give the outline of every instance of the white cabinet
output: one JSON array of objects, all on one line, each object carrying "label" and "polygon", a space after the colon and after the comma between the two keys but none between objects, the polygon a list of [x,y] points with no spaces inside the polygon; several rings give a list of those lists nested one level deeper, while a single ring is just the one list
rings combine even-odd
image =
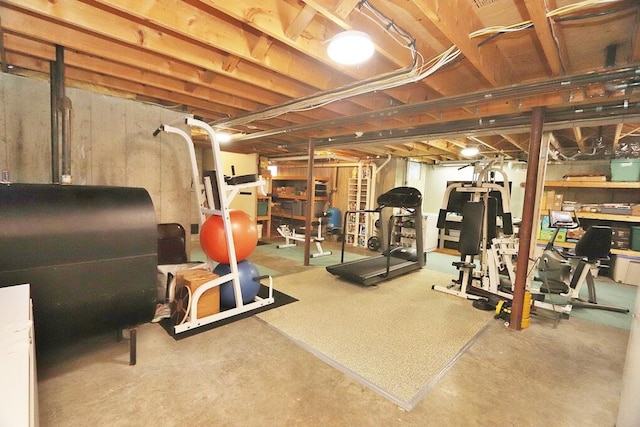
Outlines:
[{"label": "white cabinet", "polygon": [[0,401],[0,426],[33,426],[38,424],[37,405],[37,381],[36,372],[34,334],[30,294],[30,285],[24,284],[0,288],[0,390],[6,391]]},{"label": "white cabinet", "polygon": [[439,231],[437,227],[438,214],[434,213],[423,214],[424,218],[423,227],[424,240],[423,242],[425,252],[431,252],[435,251],[438,247],[438,243]]}]

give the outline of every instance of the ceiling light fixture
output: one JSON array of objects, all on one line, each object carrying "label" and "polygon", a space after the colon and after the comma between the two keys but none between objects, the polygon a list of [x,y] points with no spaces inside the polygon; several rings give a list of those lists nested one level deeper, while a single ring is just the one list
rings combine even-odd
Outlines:
[{"label": "ceiling light fixture", "polygon": [[327,49],[328,56],[334,61],[340,64],[347,65],[355,65],[363,62],[369,59],[374,54],[374,45],[370,37],[365,33],[360,31],[350,30],[339,33],[332,38],[329,43]]},{"label": "ceiling light fixture", "polygon": [[473,157],[479,154],[479,149],[476,147],[465,147],[465,148],[461,150],[461,155],[467,157]]},{"label": "ceiling light fixture", "polygon": [[229,143],[232,139],[232,138],[231,134],[221,131],[219,131],[215,133],[219,143]]}]

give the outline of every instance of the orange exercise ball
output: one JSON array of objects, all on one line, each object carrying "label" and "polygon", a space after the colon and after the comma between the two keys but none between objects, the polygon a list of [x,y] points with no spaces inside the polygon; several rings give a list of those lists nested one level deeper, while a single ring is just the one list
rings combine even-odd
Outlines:
[{"label": "orange exercise ball", "polygon": [[[258,237],[256,222],[253,218],[241,210],[233,209],[229,211],[231,226],[235,249],[236,260],[239,262],[247,258],[253,251],[257,245]],[[208,257],[219,263],[229,264],[229,258],[224,230],[224,224],[221,216],[216,215],[212,215],[205,221],[200,232],[200,242],[203,250]]]}]

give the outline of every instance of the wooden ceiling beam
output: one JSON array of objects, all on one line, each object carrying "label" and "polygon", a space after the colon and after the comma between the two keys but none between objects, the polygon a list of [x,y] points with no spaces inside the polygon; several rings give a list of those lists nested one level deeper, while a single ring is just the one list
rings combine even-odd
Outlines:
[{"label": "wooden ceiling beam", "polygon": [[[290,73],[316,75],[320,73],[308,73],[299,66],[312,66],[305,61],[295,65],[296,69],[291,69],[291,55],[286,53],[288,68],[280,68],[278,73],[271,73],[269,79],[264,79],[265,70],[249,63],[240,68],[237,67],[237,60],[214,50],[206,48],[122,17],[81,3],[62,0],[52,4],[44,0],[9,0],[8,3],[13,3],[18,7],[27,7],[34,12],[43,14],[51,19],[62,22],[72,27],[77,26],[118,40],[133,46],[138,46],[162,55],[166,55],[183,61],[231,76],[252,84],[271,83],[269,89],[297,98],[309,95],[309,88],[287,77]],[[329,104],[325,108],[340,115],[353,114],[365,108],[349,102]],[[103,1],[113,5],[122,3],[121,8],[125,10],[132,2],[115,0]],[[372,108],[377,108],[370,97],[365,104]],[[50,39],[52,34],[57,34],[56,30],[51,29],[46,39]],[[135,14],[140,14],[139,9],[134,9]],[[245,75],[250,70],[254,76]],[[162,14],[158,19],[169,14]],[[322,83],[327,84],[326,77]],[[163,9],[155,14],[160,15]],[[159,6],[157,0],[154,5]],[[235,39],[243,39],[236,36]]]},{"label": "wooden ceiling beam", "polygon": [[621,135],[623,127],[623,123],[618,123],[616,126],[613,140],[612,145],[612,153],[616,153],[618,149],[620,138],[621,140]]},{"label": "wooden ceiling beam", "polygon": [[560,75],[563,71],[562,63],[552,34],[549,21],[546,15],[546,6],[544,0],[523,0],[532,22],[539,42],[542,48],[551,73],[554,77]]},{"label": "wooden ceiling beam", "polygon": [[[208,119],[217,119],[226,115],[238,114],[238,110],[228,106],[183,95],[167,90],[160,89],[134,82],[107,75],[99,75],[95,73],[69,66],[68,65],[65,70],[65,76],[72,81],[82,82],[86,84],[108,87],[120,91],[144,96],[158,101],[163,100],[167,101],[165,105],[171,102],[188,106],[192,106],[201,110],[209,112]],[[11,61],[22,67],[42,71],[42,67],[37,63],[29,62],[29,57],[23,56],[9,52],[8,56]]]},{"label": "wooden ceiling beam", "polygon": [[433,0],[412,0],[418,7],[431,21],[462,53],[491,86],[496,87],[506,86],[513,83],[511,67],[499,50],[492,46],[479,47],[477,41],[470,38],[469,34],[476,30],[483,28],[483,26],[468,0],[451,0],[447,1]]},{"label": "wooden ceiling beam", "polygon": [[579,150],[583,153],[586,153],[587,151],[585,143],[585,140],[582,135],[581,128],[575,125],[572,129],[574,134],[574,138]]},{"label": "wooden ceiling beam", "polygon": [[[502,154],[506,154],[501,150],[495,147],[494,144],[489,143],[478,137],[474,136],[467,136],[468,139],[486,148],[490,151],[494,153]],[[511,157],[509,156],[507,155],[507,157]]]},{"label": "wooden ceiling beam", "polygon": [[[330,22],[338,24],[338,28],[329,27],[326,20],[314,19],[310,20],[304,32],[305,36],[292,40],[287,34],[287,29],[307,7],[311,7],[324,17],[331,14],[328,8],[334,8],[335,4],[325,6],[326,1],[308,1],[296,7],[291,3],[278,0],[262,0],[258,14],[253,0],[202,0],[205,4],[239,21],[243,22],[300,52],[330,67],[336,68],[340,71],[326,74],[348,76],[357,80],[362,80],[389,72],[395,65],[403,68],[411,65],[411,58],[405,49],[399,49],[397,43],[383,30],[366,18],[358,13],[349,16],[349,22],[335,17]],[[367,61],[366,66],[357,67],[341,66],[330,60],[326,52],[326,44],[331,37],[341,30],[355,28],[370,33],[380,54]],[[433,90],[427,91],[423,85],[411,89],[403,87],[387,90],[384,94],[378,93],[379,98],[390,97],[404,103],[417,99],[421,100],[434,95]],[[330,89],[340,86],[334,83],[327,83],[320,88]],[[289,26],[283,24],[289,22]]]},{"label": "wooden ceiling beam", "polygon": [[632,40],[631,51],[631,62],[636,62],[640,61],[640,8],[636,14],[634,36]]},{"label": "wooden ceiling beam", "polygon": [[[291,97],[301,97],[308,93],[308,88],[299,87],[276,76],[272,76],[260,84],[260,79],[264,77],[264,70],[259,70],[250,66],[243,66],[241,70],[236,70],[232,75],[228,75],[220,66],[226,59],[223,55],[214,55],[213,61],[199,60],[199,64],[205,62],[206,66],[201,67],[197,64],[188,65],[183,59],[172,58],[156,54],[142,48],[119,43],[78,30],[70,26],[55,25],[49,21],[13,9],[0,6],[0,11],[3,17],[3,27],[17,34],[24,34],[32,38],[62,45],[69,48],[107,58],[119,62],[126,63],[144,69],[149,69],[170,76],[174,76],[195,83],[204,83],[204,75],[208,81],[214,81],[206,71],[213,72],[222,79],[217,84],[229,86],[227,90],[232,90],[234,85],[240,84],[240,90],[259,93],[261,97],[268,98],[267,90],[279,96],[270,95],[274,102],[283,102]],[[291,84],[286,88],[287,82]]]},{"label": "wooden ceiling beam", "polygon": [[528,142],[525,144],[517,140],[514,136],[507,134],[501,134],[500,136],[517,148],[522,151],[526,153],[528,153]]},{"label": "wooden ceiling beam", "polygon": [[635,133],[640,131],[640,127],[638,127],[635,125],[631,125],[632,127],[633,128],[629,131],[622,134],[621,133],[621,138],[622,138],[635,134]]},{"label": "wooden ceiling beam", "polygon": [[[72,50],[66,50],[65,55],[65,62],[72,66],[101,74],[109,75],[134,82],[144,81],[146,85],[163,90],[167,90],[196,98],[205,101],[212,101],[245,111],[251,111],[264,107],[259,103],[241,96],[249,93],[235,94],[229,94],[222,92],[216,88],[175,79],[127,65],[108,61],[102,58],[88,55]],[[41,43],[28,39],[18,37],[12,34],[6,34],[7,47],[15,52],[22,52],[49,60],[55,60],[55,50],[54,46]],[[310,120],[320,120],[332,118],[320,110],[315,112],[304,112],[287,115],[286,120],[276,120],[271,126],[287,126],[294,124],[306,123]]]},{"label": "wooden ceiling beam", "polygon": [[[256,46],[260,43],[259,36],[250,31],[239,32],[238,26],[226,19],[222,19],[188,3],[174,0],[157,0],[147,3],[147,7],[141,7],[140,3],[123,0],[95,0],[102,4],[138,19],[142,22],[149,22],[215,49],[223,51],[264,68],[296,79],[301,83],[319,89],[327,89],[346,84],[348,80],[337,78],[337,75],[321,75],[304,71],[317,67],[317,62],[277,45],[271,45],[268,59],[253,57],[250,46]],[[96,8],[87,6],[80,11],[81,6],[74,6],[75,11],[71,16],[76,16],[77,25],[92,25],[92,29],[110,37],[116,37],[125,42],[132,43],[131,37],[126,34],[135,31],[145,33],[144,45],[150,49],[155,50],[156,42],[162,40],[165,47],[156,51],[160,54],[173,46],[180,47],[180,40],[166,33],[161,33],[156,29],[141,24],[129,19],[120,18],[113,14],[105,13],[101,18],[108,21],[108,27],[100,27],[88,22],[87,18]],[[242,22],[250,22],[254,19],[258,19],[263,12],[257,10],[254,5],[245,12],[253,15],[243,17]],[[173,56],[192,56],[186,52],[174,54],[167,52]],[[189,43],[198,53],[202,54],[194,43]],[[57,13],[64,17],[67,7]],[[235,0],[227,3],[242,4],[242,0]],[[24,0],[39,3],[44,0]],[[116,25],[124,27],[121,31]]]},{"label": "wooden ceiling beam", "polygon": [[293,41],[296,41],[307,27],[316,15],[317,11],[308,4],[303,6],[303,7],[293,20],[287,27],[284,31],[284,35]]}]

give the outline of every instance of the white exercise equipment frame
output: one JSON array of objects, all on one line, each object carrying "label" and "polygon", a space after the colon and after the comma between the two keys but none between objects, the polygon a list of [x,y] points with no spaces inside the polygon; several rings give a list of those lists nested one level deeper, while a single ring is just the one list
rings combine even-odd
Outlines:
[{"label": "white exercise equipment frame", "polygon": [[[206,123],[189,116],[185,120],[186,125],[200,128],[206,132],[210,139],[216,175],[220,209],[212,209],[215,205],[211,182],[207,176],[204,180],[204,194],[199,184],[200,177],[193,140],[187,132],[179,128],[164,124],[160,126],[159,130],[181,136],[187,143],[192,170],[192,178],[197,191],[195,191],[199,208],[199,223],[201,229],[208,216],[216,215],[222,218],[227,246],[230,269],[229,273],[207,282],[198,287],[192,295],[188,317],[184,323],[174,326],[174,332],[177,334],[203,326],[274,303],[273,290],[273,281],[271,276],[267,276],[269,282],[267,299],[256,296],[253,302],[244,305],[243,301],[234,242],[231,225],[229,204],[240,191],[251,188],[257,188],[266,195],[265,189],[266,181],[260,176],[257,181],[233,185],[228,185],[224,178],[220,146],[216,132]],[[236,305],[235,308],[228,309],[202,318],[198,318],[198,303],[200,298],[206,291],[232,280]],[[209,267],[212,268],[213,260],[208,258]]]},{"label": "white exercise equipment frame", "polygon": [[[280,235],[285,238],[286,243],[284,244],[277,245],[278,249],[284,248],[297,247],[297,243],[291,243],[291,241],[295,241],[306,242],[305,234],[298,234],[295,232],[295,228],[291,228],[286,223],[277,227],[277,230]],[[331,255],[332,251],[324,251],[321,244],[325,240],[322,236],[322,221],[321,217],[318,217],[317,235],[315,237],[311,237],[316,245],[317,252],[309,255],[314,258]]]},{"label": "white exercise equipment frame", "polygon": [[[518,254],[519,239],[513,235],[504,236],[493,238],[487,246],[487,207],[485,202],[485,211],[483,218],[481,245],[482,249],[479,260],[480,266],[477,270],[472,256],[468,256],[465,262],[470,265],[458,268],[462,271],[459,284],[455,279],[449,286],[433,285],[432,289],[470,300],[483,299],[487,297],[471,292],[471,288],[505,299],[513,299],[513,287],[515,283],[515,270],[514,259]],[[442,208],[446,210],[449,195],[454,191],[467,192],[472,193],[471,201],[481,201],[481,195],[494,191],[500,191],[504,211],[510,213],[510,191],[508,185],[509,179],[502,166],[502,158],[491,159],[485,166],[480,163],[474,164],[474,184],[470,186],[459,183],[450,184],[446,190]],[[534,296],[533,303],[535,307],[552,311],[568,317],[572,309],[572,303],[551,303],[538,300]],[[500,272],[506,270],[511,287],[510,292],[506,292],[501,289]],[[587,278],[584,271],[585,278],[581,276],[579,286],[568,293],[560,296],[576,299],[584,282]],[[502,177],[504,186],[489,182],[489,176],[490,172],[498,172]],[[528,284],[526,289],[533,295],[544,294],[538,289],[533,287]]]}]

